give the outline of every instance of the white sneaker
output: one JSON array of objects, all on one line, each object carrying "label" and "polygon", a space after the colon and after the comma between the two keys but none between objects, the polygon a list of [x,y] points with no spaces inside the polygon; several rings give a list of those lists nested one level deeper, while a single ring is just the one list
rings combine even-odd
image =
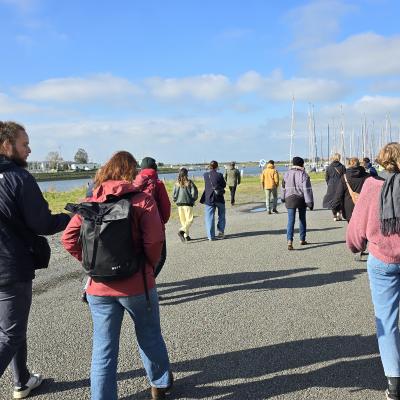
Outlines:
[{"label": "white sneaker", "polygon": [[28,381],[24,386],[20,387],[14,387],[13,398],[16,399],[22,399],[28,397],[31,391],[36,388],[40,386],[43,381],[43,376],[39,374],[32,373]]}]

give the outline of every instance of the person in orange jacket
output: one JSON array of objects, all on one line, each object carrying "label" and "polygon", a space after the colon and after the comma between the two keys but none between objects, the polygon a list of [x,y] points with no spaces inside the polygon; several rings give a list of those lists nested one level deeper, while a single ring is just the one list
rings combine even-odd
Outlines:
[{"label": "person in orange jacket", "polygon": [[266,198],[266,207],[268,214],[273,214],[271,212],[278,213],[277,208],[277,199],[278,201],[277,189],[279,185],[279,175],[275,168],[274,162],[273,160],[269,160],[260,177],[262,189],[265,190]]}]

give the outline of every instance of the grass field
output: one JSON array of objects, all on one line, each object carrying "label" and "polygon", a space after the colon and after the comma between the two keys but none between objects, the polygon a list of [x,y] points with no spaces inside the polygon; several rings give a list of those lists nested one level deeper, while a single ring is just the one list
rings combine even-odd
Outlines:
[{"label": "grass field", "polygon": [[[259,178],[258,176],[245,176],[237,189],[236,200],[237,205],[258,202],[262,202],[266,199],[264,193],[261,188]],[[70,202],[73,203],[80,202],[85,196],[86,188],[82,187],[68,192],[60,192],[52,191],[44,192],[44,198],[48,201],[50,209],[55,213],[62,212],[66,204]],[[166,181],[165,184],[167,191],[170,196],[172,207],[172,217],[177,218],[176,206],[172,201],[173,181]],[[312,182],[324,181],[324,173],[311,173],[310,176]],[[202,177],[194,180],[195,183],[199,191],[199,198],[204,188],[204,182]],[[203,208],[197,204],[194,210],[195,216],[200,216],[203,212]],[[229,196],[229,190],[227,190],[225,197]]]}]

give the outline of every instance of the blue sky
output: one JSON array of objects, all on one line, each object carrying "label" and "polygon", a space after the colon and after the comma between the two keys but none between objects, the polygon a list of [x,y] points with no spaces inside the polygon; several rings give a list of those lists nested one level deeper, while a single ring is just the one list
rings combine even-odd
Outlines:
[{"label": "blue sky", "polygon": [[100,1],[0,0],[0,42],[2,58],[0,69],[0,120],[17,120],[24,124],[30,136],[32,147],[31,160],[44,159],[49,151],[60,151],[64,159],[71,159],[79,147],[85,148],[93,161],[104,162],[115,150],[128,149],[138,158],[150,155],[163,162],[191,162],[217,160],[257,160],[261,158],[287,159],[289,151],[291,97],[295,97],[296,121],[294,153],[307,157],[307,114],[310,103],[314,105],[317,138],[323,141],[317,146],[324,157],[327,152],[326,130],[330,124],[332,150],[343,123],[348,147],[356,154],[362,122],[366,119],[372,149],[388,137],[390,121],[392,139],[398,140],[400,123],[400,34],[397,21],[400,14],[400,3],[396,0],[237,1],[173,1]]}]

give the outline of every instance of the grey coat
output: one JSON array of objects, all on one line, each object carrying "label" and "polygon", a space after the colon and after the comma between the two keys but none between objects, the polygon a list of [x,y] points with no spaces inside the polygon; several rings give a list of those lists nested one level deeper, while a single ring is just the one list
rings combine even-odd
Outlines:
[{"label": "grey coat", "polygon": [[173,201],[179,206],[193,206],[198,197],[198,190],[196,186],[193,181],[189,180],[188,186],[181,187],[177,182],[174,187],[173,194]]}]

